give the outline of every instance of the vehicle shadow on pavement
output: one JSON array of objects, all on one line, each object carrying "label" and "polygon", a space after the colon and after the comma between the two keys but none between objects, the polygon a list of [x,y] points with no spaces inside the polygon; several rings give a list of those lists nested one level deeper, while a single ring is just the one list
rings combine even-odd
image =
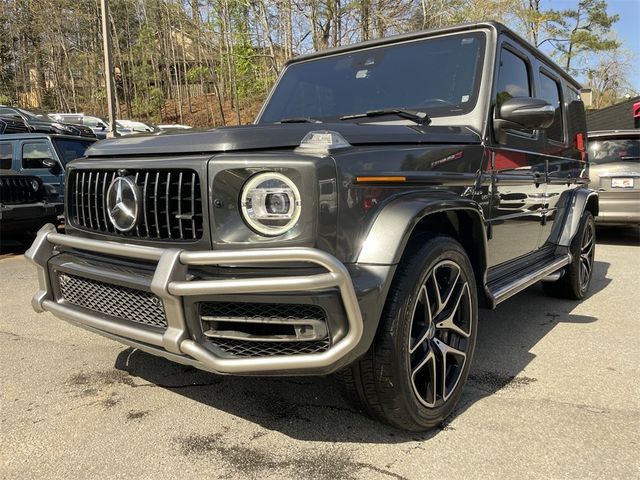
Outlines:
[{"label": "vehicle shadow on pavement", "polygon": [[0,238],[0,256],[5,257],[21,255],[29,248],[29,245],[10,238]]},{"label": "vehicle shadow on pavement", "polygon": [[[476,357],[463,395],[453,414],[440,428],[424,434],[405,433],[381,424],[346,404],[342,397],[336,380],[332,377],[226,377],[200,371],[194,368],[176,364],[132,348],[125,349],[118,356],[115,367],[137,377],[201,403],[253,422],[268,430],[277,431],[296,439],[315,441],[376,443],[399,443],[416,440],[428,440],[443,430],[455,430],[457,417],[479,400],[504,389],[523,389],[537,380],[526,375],[525,368],[536,357],[530,350],[559,323],[587,324],[598,320],[594,317],[571,314],[579,302],[552,298],[545,294],[539,284],[508,300],[495,311],[481,310]],[[611,281],[607,277],[609,263],[595,262],[590,296],[603,289]]]},{"label": "vehicle shadow on pavement", "polygon": [[640,245],[640,227],[612,227],[598,226],[596,233],[597,244],[628,246],[635,246]]}]

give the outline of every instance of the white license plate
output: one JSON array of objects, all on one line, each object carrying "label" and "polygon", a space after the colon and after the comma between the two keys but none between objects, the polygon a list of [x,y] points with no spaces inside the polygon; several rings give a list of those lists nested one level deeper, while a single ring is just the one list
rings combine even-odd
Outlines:
[{"label": "white license plate", "polygon": [[614,188],[634,188],[634,178],[612,178],[611,181],[611,187]]}]

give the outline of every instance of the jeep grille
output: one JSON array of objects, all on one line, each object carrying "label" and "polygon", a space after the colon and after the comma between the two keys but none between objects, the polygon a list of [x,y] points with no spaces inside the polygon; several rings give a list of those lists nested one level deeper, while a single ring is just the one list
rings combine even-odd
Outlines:
[{"label": "jeep grille", "polygon": [[197,173],[191,170],[130,170],[129,174],[134,178],[140,192],[138,221],[134,228],[126,232],[122,232],[116,229],[109,219],[106,203],[106,193],[111,183],[117,176],[116,170],[75,170],[70,172],[67,185],[67,213],[73,226],[106,234],[157,240],[196,240],[201,238],[203,233],[203,218],[200,183]]}]

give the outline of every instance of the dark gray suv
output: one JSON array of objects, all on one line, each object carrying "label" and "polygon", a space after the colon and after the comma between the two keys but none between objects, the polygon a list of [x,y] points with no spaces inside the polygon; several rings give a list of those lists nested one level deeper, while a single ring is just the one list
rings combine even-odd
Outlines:
[{"label": "dark gray suv", "polygon": [[66,235],[44,227],[27,255],[37,268],[41,287],[32,300],[34,308],[144,351],[216,373],[262,375],[338,374],[348,397],[377,418],[404,429],[422,430],[442,423],[460,397],[474,355],[479,307],[491,308],[541,279],[550,294],[577,300],[586,296],[592,274],[598,196],[588,188],[585,117],[578,84],[545,56],[499,23],[479,23],[383,39],[297,58],[287,64],[254,125],[197,132],[117,139],[96,143],[83,158],[67,165]]}]

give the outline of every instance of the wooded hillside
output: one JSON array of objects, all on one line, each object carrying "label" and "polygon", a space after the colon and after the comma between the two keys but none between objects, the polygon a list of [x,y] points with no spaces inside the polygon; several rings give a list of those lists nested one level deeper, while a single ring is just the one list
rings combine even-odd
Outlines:
[{"label": "wooded hillside", "polygon": [[[573,11],[541,10],[540,0],[111,0],[111,20],[119,117],[188,123],[198,126],[244,123],[252,119],[286,60],[298,54],[403,32],[464,22],[491,19],[504,21],[537,45],[547,43],[557,54],[557,58],[570,69],[582,69],[589,54],[615,51],[620,47],[609,33],[617,18],[608,16],[604,0],[582,0]],[[88,114],[106,114],[99,0],[0,0],[0,102],[55,111],[82,111]],[[615,95],[624,83],[623,77],[617,84],[605,86]],[[580,71],[588,79],[588,72]]]}]

